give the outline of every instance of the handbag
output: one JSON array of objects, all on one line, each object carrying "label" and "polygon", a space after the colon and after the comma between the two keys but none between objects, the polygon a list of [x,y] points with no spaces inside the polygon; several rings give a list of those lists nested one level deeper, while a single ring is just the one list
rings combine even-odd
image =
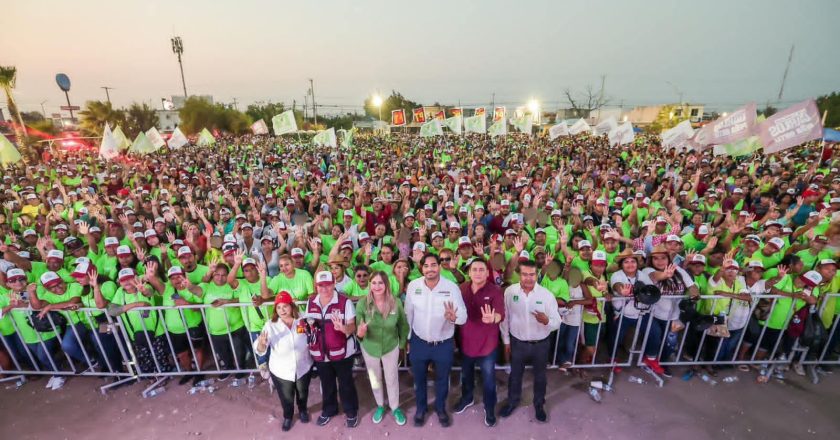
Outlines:
[{"label": "handbag", "polygon": [[[58,312],[54,311],[48,313],[47,316],[40,317],[37,311],[30,314],[29,319],[31,327],[37,331],[42,333],[57,330],[61,333],[68,323],[65,316]],[[51,325],[50,321],[54,324],[55,328]]]},{"label": "handbag", "polygon": [[727,325],[725,324],[716,324],[711,326],[706,330],[706,334],[711,337],[715,337],[726,338],[730,337],[730,332]]},{"label": "handbag", "polygon": [[826,342],[828,337],[827,330],[822,324],[822,322],[819,316],[816,312],[811,312],[805,317],[804,328],[799,341],[801,345],[812,348],[816,348],[822,346]]},{"label": "handbag", "polygon": [[770,299],[765,298],[761,298],[757,303],[755,308],[753,314],[758,321],[766,321],[769,317],[772,307],[772,303]]}]

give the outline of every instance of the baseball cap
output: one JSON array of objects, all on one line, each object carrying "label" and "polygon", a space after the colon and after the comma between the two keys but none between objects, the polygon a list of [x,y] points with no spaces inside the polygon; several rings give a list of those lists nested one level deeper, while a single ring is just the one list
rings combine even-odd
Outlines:
[{"label": "baseball cap", "polygon": [[179,266],[173,266],[168,270],[167,275],[170,279],[175,276],[182,275],[180,276],[185,276],[185,274],[183,268]]},{"label": "baseball cap", "polygon": [[597,250],[593,252],[592,257],[592,264],[606,264],[607,260],[607,256],[605,252],[600,250]]},{"label": "baseball cap", "polygon": [[413,246],[413,250],[417,250],[425,252],[426,251],[426,247],[425,243],[421,242],[415,242]]},{"label": "baseball cap", "polygon": [[463,236],[459,238],[458,242],[458,246],[460,247],[464,246],[465,247],[471,247],[472,245],[470,238],[466,236]]},{"label": "baseball cap", "polygon": [[135,277],[135,273],[133,269],[129,268],[124,268],[119,271],[118,276],[118,281],[122,282],[123,281],[134,278]]},{"label": "baseball cap", "polygon": [[693,264],[697,263],[706,265],[706,259],[705,255],[699,254],[694,254],[689,262],[689,264]]},{"label": "baseball cap", "polygon": [[530,253],[526,250],[522,250],[519,254],[518,259],[519,257],[519,261],[523,261],[530,260]]},{"label": "baseball cap", "polygon": [[[290,253],[293,257],[296,256],[303,256],[305,255],[302,249],[300,248],[293,248]],[[244,261],[243,264],[244,266]]]},{"label": "baseball cap", "polygon": [[293,299],[291,295],[288,291],[279,291],[275,297],[274,303],[275,305],[284,304],[292,304],[294,303]]},{"label": "baseball cap", "polygon": [[803,274],[801,278],[807,285],[811,287],[815,287],[822,282],[822,276],[816,271],[811,270]]},{"label": "baseball cap", "polygon": [[674,234],[667,235],[666,242],[682,242],[682,241],[679,236],[678,236]]},{"label": "baseball cap", "polygon": [[26,279],[26,273],[22,269],[16,268],[11,268],[13,269],[9,269],[6,273],[6,278],[8,283],[9,282],[19,278]]},{"label": "baseball cap", "polygon": [[60,277],[53,271],[48,271],[41,275],[40,280],[41,284],[45,287],[51,287],[57,284],[61,281]]},{"label": "baseball cap", "polygon": [[90,266],[90,260],[86,258],[78,258],[76,266],[74,270],[71,274],[74,277],[82,277],[86,276],[89,270]]},{"label": "baseball cap", "polygon": [[50,250],[47,254],[47,259],[55,259],[63,261],[64,257],[64,253],[62,251],[58,250]]},{"label": "baseball cap", "polygon": [[178,249],[177,256],[179,257],[187,255],[192,255],[192,252],[189,246],[183,246]]},{"label": "baseball cap", "polygon": [[781,238],[777,237],[773,237],[766,243],[771,244],[774,246],[779,250],[783,248],[784,246],[784,242]]},{"label": "baseball cap", "polygon": [[331,272],[327,271],[320,271],[316,273],[315,281],[316,285],[328,285],[333,283],[333,276]]},{"label": "baseball cap", "polygon": [[106,237],[104,241],[104,244],[106,247],[111,246],[119,246],[119,240],[115,237]]},{"label": "baseball cap", "polygon": [[587,240],[581,240],[578,244],[578,249],[585,248],[583,247],[587,247],[591,248],[592,247],[590,242]]}]

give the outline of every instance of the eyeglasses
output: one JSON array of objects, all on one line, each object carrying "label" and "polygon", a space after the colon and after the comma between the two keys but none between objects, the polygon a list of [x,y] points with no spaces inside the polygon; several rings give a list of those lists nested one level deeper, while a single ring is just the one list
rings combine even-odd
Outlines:
[{"label": "eyeglasses", "polygon": [[444,262],[449,262],[453,259],[451,258],[441,258],[441,261]]}]

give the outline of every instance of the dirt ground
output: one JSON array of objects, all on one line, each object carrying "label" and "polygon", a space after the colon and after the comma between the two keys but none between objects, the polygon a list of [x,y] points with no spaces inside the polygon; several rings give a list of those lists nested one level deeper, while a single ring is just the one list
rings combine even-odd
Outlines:
[{"label": "dirt ground", "polygon": [[[59,391],[45,390],[46,379],[29,382],[19,389],[8,383],[0,384],[0,438],[5,439],[264,439],[284,437],[302,439],[362,439],[396,437],[407,439],[427,439],[456,434],[457,438],[508,439],[552,439],[573,436],[578,439],[709,439],[782,438],[787,439],[828,438],[840,428],[836,403],[840,397],[840,373],[826,376],[818,387],[789,371],[787,382],[774,381],[767,385],[757,385],[750,374],[723,371],[717,380],[734,375],[741,380],[712,386],[696,378],[686,383],[680,379],[681,370],[660,389],[650,383],[643,385],[628,382],[628,377],[639,372],[625,370],[615,381],[616,393],[605,395],[602,404],[593,402],[586,392],[589,378],[549,371],[548,424],[538,424],[533,417],[533,409],[527,400],[509,419],[501,419],[495,428],[484,427],[479,387],[475,405],[462,414],[453,416],[453,426],[441,429],[433,413],[423,429],[410,426],[415,407],[409,373],[401,374],[401,400],[410,422],[404,427],[397,426],[389,414],[378,426],[369,419],[375,406],[368,382],[364,374],[357,374],[362,420],[355,430],[344,427],[344,416],[335,417],[326,427],[296,423],[289,433],[280,432],[281,414],[279,402],[264,383],[252,389],[223,387],[213,394],[188,395],[189,387],[170,382],[163,394],[145,400],[140,394],[145,385],[135,384],[101,395],[98,387],[105,382],[95,378],[73,378]],[[320,410],[319,381],[313,380],[309,403],[314,422]],[[506,398],[506,373],[498,372],[500,402]],[[531,399],[530,376],[526,373],[524,399]],[[460,389],[452,389],[448,399],[451,406],[458,398]]]}]

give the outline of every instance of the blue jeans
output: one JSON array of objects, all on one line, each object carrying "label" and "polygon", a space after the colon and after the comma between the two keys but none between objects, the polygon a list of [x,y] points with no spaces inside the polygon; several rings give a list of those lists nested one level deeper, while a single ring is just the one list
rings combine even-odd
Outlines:
[{"label": "blue jeans", "polygon": [[416,412],[425,415],[428,406],[427,395],[427,385],[426,381],[428,365],[433,362],[435,374],[435,409],[438,414],[446,411],[446,403],[449,385],[449,376],[452,367],[454,354],[454,343],[452,338],[434,345],[423,340],[411,333],[409,358],[414,381],[414,386],[416,394]]},{"label": "blue jeans", "polygon": [[628,329],[636,327],[639,318],[629,318],[618,313],[616,313],[618,323],[615,322],[609,327],[612,331],[613,334],[608,338],[609,342],[608,350],[611,359],[617,356],[619,352],[617,345],[620,345],[624,338]]},{"label": "blue jeans", "polygon": [[[676,333],[670,332],[670,321],[663,320],[653,317],[649,314],[643,317],[641,330],[645,331],[649,319],[653,319],[650,325],[650,330],[646,345],[644,349],[645,356],[652,358],[659,357],[662,361],[667,360],[674,350],[676,343]],[[660,347],[663,349],[660,357]],[[665,343],[663,347],[663,339],[665,339]]]},{"label": "blue jeans", "polygon": [[27,353],[23,342],[16,332],[6,336],[0,336],[4,348],[12,359],[12,363],[16,369],[24,370],[32,368],[32,363]]},{"label": "blue jeans", "polygon": [[[41,370],[54,371],[61,370],[64,363],[61,358],[54,356],[60,350],[60,343],[58,338],[56,337],[38,342],[25,345],[38,361]],[[56,367],[52,367],[54,363]]]},{"label": "blue jeans", "polygon": [[737,330],[730,330],[730,337],[721,339],[721,345],[716,361],[733,361],[733,356],[735,355],[735,351],[741,339],[741,335],[746,329],[742,328]]},{"label": "blue jeans", "polygon": [[115,336],[111,333],[103,333],[98,331],[90,331],[88,336],[91,343],[95,349],[97,358],[102,371],[109,372],[119,372],[124,370],[122,360]]},{"label": "blue jeans", "polygon": [[89,330],[86,326],[81,323],[78,323],[73,325],[68,325],[61,339],[61,349],[73,359],[84,364],[87,364],[84,350],[83,343],[87,338]]},{"label": "blue jeans", "polygon": [[[254,352],[257,361],[257,365],[263,364],[267,363],[270,355],[271,347],[267,346],[265,355],[259,356]],[[249,332],[251,337],[251,343],[257,340],[261,332]]]},{"label": "blue jeans", "polygon": [[570,326],[565,324],[561,324],[557,334],[557,338],[558,344],[557,351],[559,354],[559,358],[557,359],[557,363],[562,366],[565,362],[574,362],[574,356],[577,345],[580,326]]},{"label": "blue jeans", "polygon": [[473,395],[475,384],[475,366],[478,365],[481,371],[484,408],[489,412],[494,413],[497,401],[497,396],[495,380],[495,362],[497,358],[498,350],[498,346],[489,355],[478,357],[472,357],[464,355],[462,361],[461,379],[462,383],[462,395],[461,400],[467,402],[473,400]]}]

